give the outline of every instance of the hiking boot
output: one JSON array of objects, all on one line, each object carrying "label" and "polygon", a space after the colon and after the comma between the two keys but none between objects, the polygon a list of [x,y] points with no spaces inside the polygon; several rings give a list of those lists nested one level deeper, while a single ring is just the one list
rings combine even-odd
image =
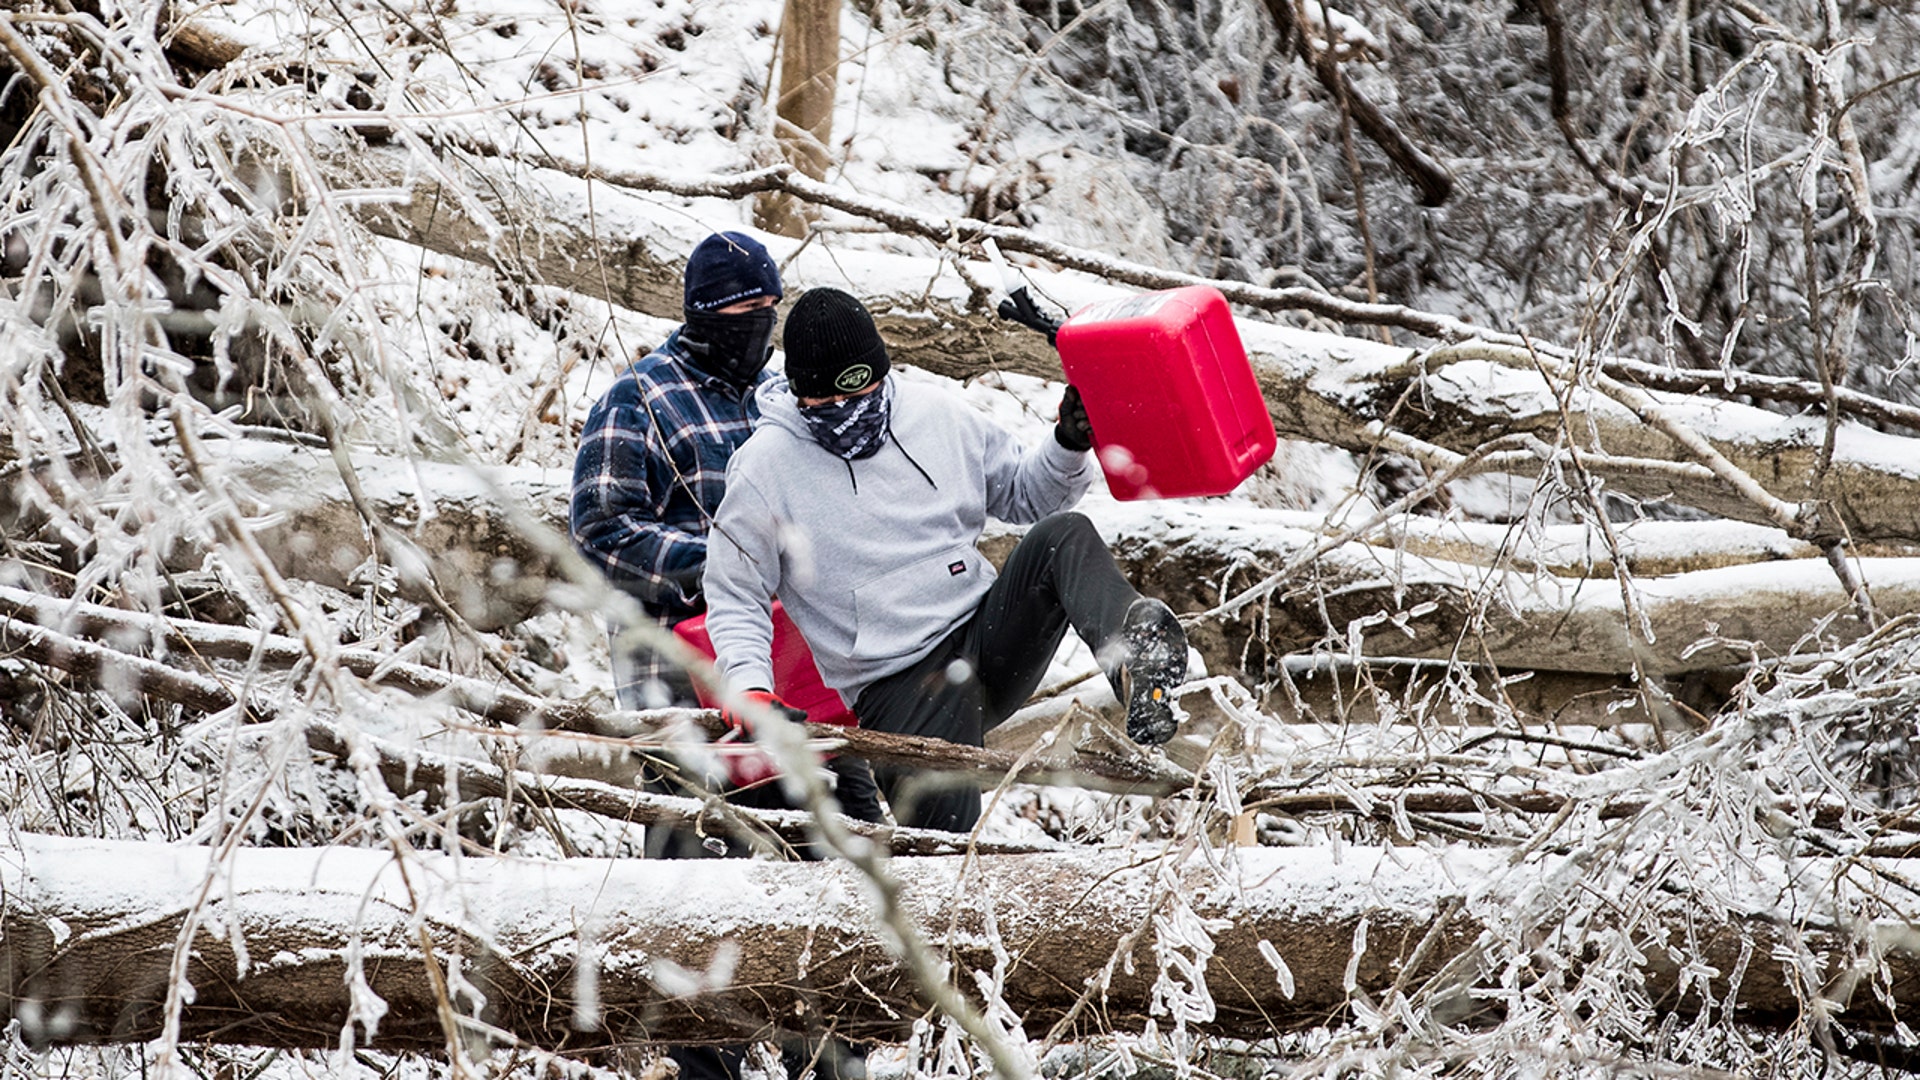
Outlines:
[{"label": "hiking boot", "polygon": [[1171,740],[1177,728],[1171,693],[1185,678],[1189,650],[1185,634],[1172,610],[1160,600],[1142,597],[1127,609],[1121,632],[1126,658],[1115,675],[1116,694],[1127,706],[1127,733],[1136,743],[1158,746]]}]

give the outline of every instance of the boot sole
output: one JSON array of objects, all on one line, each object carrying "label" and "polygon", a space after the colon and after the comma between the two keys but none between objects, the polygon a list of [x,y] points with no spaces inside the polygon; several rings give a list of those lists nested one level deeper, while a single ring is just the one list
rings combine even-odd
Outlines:
[{"label": "boot sole", "polygon": [[1173,739],[1179,725],[1172,706],[1172,690],[1184,681],[1187,663],[1187,641],[1174,613],[1162,602],[1145,597],[1130,607],[1123,625],[1123,637],[1130,657],[1125,667],[1128,736],[1142,745],[1161,745]]}]

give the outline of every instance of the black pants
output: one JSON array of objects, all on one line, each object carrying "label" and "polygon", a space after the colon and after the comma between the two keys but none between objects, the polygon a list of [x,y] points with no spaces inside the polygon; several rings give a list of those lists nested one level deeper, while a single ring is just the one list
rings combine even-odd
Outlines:
[{"label": "black pants", "polygon": [[[709,833],[703,837],[692,825],[651,825],[647,827],[645,857],[675,859],[715,857],[747,857],[753,848],[744,838],[728,833]],[[875,823],[883,821],[874,776],[863,759],[841,755],[828,760],[826,766],[834,775],[833,785],[843,813],[857,820]],[[721,789],[727,802],[746,808],[772,810],[799,809],[788,798],[777,779],[748,788]],[[677,777],[670,769],[659,769],[643,768],[642,786],[647,790],[663,794],[702,797],[706,792]],[[811,861],[825,856],[811,844],[800,844],[794,851],[801,858]]]},{"label": "black pants", "polygon": [[[819,1080],[862,1080],[865,1075],[865,1053],[836,1038],[798,1037],[782,1041],[782,1055],[789,1077],[797,1077],[811,1063]],[[725,834],[702,835],[692,826],[647,825],[645,857],[671,859],[747,857],[752,847],[741,837]],[[873,776],[865,760],[841,755],[826,763],[834,775],[835,793],[845,813],[861,821],[879,822],[883,819]],[[668,1046],[667,1054],[680,1068],[680,1080],[740,1080],[747,1046],[738,1044],[717,1046]],[[701,796],[701,780],[680,774],[669,762],[643,769],[642,785],[648,790],[664,794]],[[753,809],[794,809],[777,780],[749,788],[723,791],[728,802]],[[683,688],[675,704],[697,708],[690,681],[682,677]],[[826,856],[811,844],[802,844],[795,850],[802,859],[815,860]]]},{"label": "black pants", "polygon": [[[986,732],[1001,723],[1033,695],[1070,625],[1100,658],[1118,642],[1126,610],[1141,595],[1128,583],[1090,521],[1080,513],[1065,513],[1043,519],[1018,543],[973,615],[916,664],[865,687],[855,706],[862,728],[934,738],[980,747]],[[899,824],[961,832],[971,830],[981,813],[981,792],[970,783],[938,784],[910,769],[875,767],[874,773]]]}]

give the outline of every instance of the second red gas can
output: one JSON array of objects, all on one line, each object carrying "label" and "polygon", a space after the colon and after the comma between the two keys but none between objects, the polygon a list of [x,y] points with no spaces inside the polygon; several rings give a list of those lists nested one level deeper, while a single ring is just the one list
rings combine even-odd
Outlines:
[{"label": "second red gas can", "polygon": [[[773,629],[772,660],[774,679],[772,691],[788,704],[806,712],[808,722],[841,726],[857,726],[857,718],[837,692],[824,684],[807,643],[777,599],[772,604]],[[738,786],[758,782],[774,775],[773,763],[765,754],[749,745],[722,751],[733,783]],[[715,656],[704,614],[675,624],[674,633],[710,659]],[[717,708],[719,698],[697,679],[694,685],[701,705]]]},{"label": "second red gas can", "polygon": [[1192,286],[1095,303],[1078,311],[1058,329],[1056,343],[1068,380],[1081,392],[1094,432],[1097,454],[1113,495],[1120,500],[1226,494],[1272,457],[1278,440],[1223,294],[1210,286]]}]

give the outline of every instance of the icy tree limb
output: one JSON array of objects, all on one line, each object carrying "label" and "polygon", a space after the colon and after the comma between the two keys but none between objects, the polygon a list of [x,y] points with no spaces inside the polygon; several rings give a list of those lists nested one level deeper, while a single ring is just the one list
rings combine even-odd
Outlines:
[{"label": "icy tree limb", "polygon": [[[621,788],[591,780],[549,776],[532,771],[504,769],[486,762],[424,751],[364,735],[360,739],[379,756],[379,769],[395,792],[458,790],[465,797],[530,800],[548,809],[575,810],[614,820],[644,825],[693,826],[710,835],[763,831],[793,849],[811,844],[817,837],[818,825],[811,811],[744,809],[717,799],[708,801]],[[968,851],[970,837],[936,830],[890,826],[846,819],[840,826],[849,834],[904,856],[955,855]],[[311,721],[306,726],[306,742],[314,751],[343,759],[350,751],[345,740],[333,726]],[[973,842],[980,853],[1026,854],[1053,849],[1055,845],[982,840]]]},{"label": "icy tree limb", "polygon": [[[1811,540],[1844,534],[1853,541],[1913,541],[1920,533],[1920,497],[1920,441],[1842,423],[1832,464],[1823,477],[1818,470],[1827,425],[1815,418],[1785,416],[1697,394],[1685,397],[1641,389],[1604,371],[1576,375],[1563,358],[1539,350],[1515,349],[1497,342],[1466,342],[1420,353],[1351,381],[1350,390],[1377,404],[1361,405],[1362,415],[1386,423],[1385,406],[1406,396],[1419,406],[1391,418],[1400,429],[1458,451],[1519,430],[1534,432],[1551,445],[1565,426],[1560,409],[1537,368],[1551,370],[1562,385],[1596,386],[1571,397],[1573,429],[1564,436],[1580,445],[1593,473],[1623,493],[1646,499],[1667,499],[1739,520],[1779,526]],[[1270,385],[1269,404],[1283,396],[1310,410],[1323,442],[1337,438],[1350,421],[1295,386]],[[1642,462],[1631,469],[1613,463]]]},{"label": "icy tree limb", "polygon": [[[1174,272],[1047,240],[1021,229],[970,218],[947,218],[811,180],[782,165],[737,174],[699,176],[588,168],[563,158],[535,155],[529,164],[576,180],[604,183],[630,193],[733,199],[771,190],[788,192],[824,206],[883,225],[892,232],[970,251],[990,239],[1004,251],[1035,256],[1049,265],[1140,288],[1163,289],[1202,284],[1219,289],[1231,302],[1256,311],[1302,311],[1343,324],[1392,326],[1443,341],[1477,340],[1524,347],[1528,340],[1450,317],[1391,304],[1363,304],[1304,288],[1274,288]],[[678,316],[680,269],[697,236],[686,242],[686,252],[659,254],[637,243],[614,252],[615,290],[607,295],[587,269],[594,261],[583,239],[591,233],[585,221],[571,226],[555,219],[538,229],[539,242],[525,252],[546,283],[569,288],[668,319]],[[1831,403],[1845,415],[1920,431],[1920,408],[1843,388],[1831,393],[1821,382],[1739,371],[1690,371],[1623,357],[1604,357],[1599,364],[1618,379],[1679,393],[1705,392],[1805,404]],[[490,222],[462,220],[423,191],[404,206],[368,212],[371,227],[446,254],[493,263],[487,238],[526,212],[502,198],[495,206],[500,216]],[[921,356],[911,362],[960,379],[998,368],[1057,378],[1058,366],[1049,353],[987,313],[969,308],[938,314],[972,335],[1012,334],[1012,341],[982,341],[995,358],[1012,349],[1002,362],[983,364],[975,355]],[[509,157],[497,147],[454,139],[475,151],[460,166],[495,186],[510,184]],[[379,151],[377,176],[401,185],[406,178],[392,151]],[[669,220],[660,220],[648,233],[677,243]],[[900,257],[895,264],[903,280],[926,276],[906,268],[916,260]],[[414,214],[414,205],[440,213],[438,218]],[[1535,342],[1534,347],[1561,355],[1556,346]],[[1051,273],[1031,272],[1039,280],[1051,280]]]},{"label": "icy tree limb", "polygon": [[[1794,505],[1774,496],[1743,468],[1648,393],[1597,371],[1583,374],[1568,364],[1530,349],[1524,358],[1501,346],[1468,343],[1431,349],[1423,359],[1430,364],[1442,364],[1463,358],[1486,359],[1517,366],[1529,360],[1551,379],[1557,379],[1568,389],[1590,379],[1595,389],[1630,409],[1635,416],[1673,441],[1684,453],[1757,510],[1761,520],[1820,547],[1864,623],[1871,627],[1879,621],[1866,583],[1843,549],[1847,540],[1844,523],[1836,520],[1826,501],[1812,497]],[[1808,484],[1810,495],[1822,491],[1831,472],[1838,419],[1830,413],[1819,455]],[[1590,455],[1578,463],[1590,473],[1597,463]]]},{"label": "icy tree limb", "polygon": [[[260,719],[273,713],[267,706],[239,700],[226,675],[206,663],[211,660],[257,663],[263,669],[285,668],[308,659],[296,639],[239,628],[138,614],[91,604],[58,600],[0,585],[0,645],[34,662],[82,676],[95,685],[149,696],[214,714],[243,704]],[[420,697],[445,696],[452,704],[510,727],[496,731],[472,729],[477,737],[537,739],[549,744],[591,740],[581,757],[671,748],[674,725],[691,723],[707,736],[718,737],[729,730],[715,710],[677,709],[645,713],[598,712],[574,702],[558,702],[399,660],[372,650],[340,648],[334,656],[341,669],[381,686],[391,686]],[[973,775],[989,786],[1010,775],[1023,782],[1064,783],[1129,794],[1162,794],[1188,787],[1194,779],[1179,768],[1148,754],[1053,754],[1022,763],[1016,753],[971,747],[929,738],[812,724],[803,726],[808,738],[826,749],[853,754],[878,763]],[[175,660],[195,664],[199,671],[188,671],[130,652],[145,643],[163,643]],[[572,734],[619,731],[622,737]]]},{"label": "icy tree limb", "polygon": [[[1131,580],[1187,613],[1216,611],[1221,620],[1194,627],[1194,640],[1215,673],[1238,671],[1249,639],[1257,646],[1251,669],[1264,680],[1264,660],[1348,640],[1356,625],[1364,656],[1453,659],[1462,641],[1476,642],[1466,656],[1506,668],[1617,674],[1631,670],[1625,615],[1586,578],[1613,576],[1612,555],[1585,542],[1513,545],[1501,529],[1391,518],[1353,542],[1333,545],[1316,517],[1275,511],[1205,512],[1201,506],[1088,505]],[[1808,627],[1848,603],[1807,560],[1815,551],[1777,531],[1752,526],[1642,523],[1627,532],[1665,538],[1626,548],[1656,634],[1646,653],[1652,674],[1670,674],[1746,663],[1753,655],[1728,645],[1690,653],[1689,646],[1716,631],[1728,640],[1753,642],[1760,656],[1784,655]],[[274,497],[250,511],[280,515],[265,536],[287,574],[324,580],[332,566],[365,556],[363,529],[327,458],[287,448],[207,445],[235,477]],[[507,541],[510,518],[491,491],[463,482],[461,470],[420,465],[440,503],[419,543],[453,565],[487,566]],[[459,685],[423,673],[417,690],[445,689],[500,722],[604,731],[577,708],[522,700],[509,690]],[[490,604],[518,595],[520,616],[546,600],[555,571],[536,548],[519,547],[526,562],[507,575],[470,581]],[[1910,561],[1876,557],[1859,564],[1887,618],[1912,609]],[[418,513],[408,471],[395,462],[361,454],[357,467],[384,476],[368,490],[389,492],[393,515]],[[534,469],[501,474],[501,483],[559,520],[558,491]],[[1480,380],[1456,377],[1474,363],[1460,360],[1427,377],[1431,401],[1471,393]],[[1496,596],[1477,635],[1469,632],[1485,594]],[[385,661],[370,656],[340,661],[369,671]],[[1920,514],[1918,503],[1876,507],[1879,512]],[[1839,641],[1857,632],[1843,619],[1828,630]],[[1666,442],[1636,419],[1622,427]],[[1008,544],[997,535],[986,544],[990,557]]]},{"label": "icy tree limb", "polygon": [[[180,1017],[183,1038],[314,1048],[333,1046],[349,1013],[344,961],[355,938],[364,943],[369,983],[388,1008],[370,1042],[377,1047],[439,1049],[444,1039],[418,948],[421,919],[485,1000],[462,1002],[460,1024],[472,1036],[579,1048],[630,1039],[731,1042],[828,1018],[850,1039],[900,1039],[928,1005],[875,924],[872,897],[849,865],[740,860],[530,862],[418,855],[414,899],[402,894],[386,852],[340,849],[238,851],[208,913],[230,931],[195,937],[189,970],[197,992]],[[1063,1016],[1123,940],[1149,919],[1155,877],[1172,872],[1200,919],[1221,921],[1204,979],[1217,1009],[1211,1019],[1188,1021],[1194,1032],[1259,1038],[1324,1022],[1347,1009],[1348,985],[1374,1002],[1400,984],[1437,996],[1470,993],[1481,978],[1471,958],[1487,918],[1504,916],[1486,886],[1506,870],[1506,852],[1409,849],[1244,849],[1218,872],[1198,863],[1167,869],[1125,851],[892,861],[903,911],[966,972],[993,970],[996,943],[1012,961],[1003,1003],[1036,1027]],[[11,1013],[35,1020],[29,1040],[123,1043],[152,1037],[167,975],[166,951],[207,868],[207,848],[17,835],[0,847],[5,989]],[[1696,910],[1675,899],[1634,924],[1642,989],[1659,1007],[1692,1014],[1704,1000],[1729,1001],[1738,1019],[1761,1026],[1790,1025],[1805,1016],[1805,978],[1834,997],[1819,1006],[1845,1022],[1886,1022],[1885,1007],[1864,991],[1848,994],[1854,945],[1816,912],[1784,925],[1773,911],[1792,909],[1793,881],[1753,863],[1749,910]],[[1137,1029],[1148,1017],[1157,970],[1154,931],[1142,935],[1096,1002],[1104,1029]],[[1893,920],[1858,927],[1889,976],[1890,1005],[1903,1010],[1920,1001],[1920,963],[1898,943],[1905,927]],[[577,969],[587,949],[598,972],[599,1031],[572,1028]],[[1281,956],[1295,977],[1280,985],[1266,953]],[[1360,920],[1368,921],[1367,951],[1349,955]],[[1775,957],[1827,956],[1821,971]],[[1798,870],[1820,881],[1831,873],[1813,861]],[[1436,910],[1458,911],[1431,936]],[[1558,857],[1546,856],[1532,874],[1550,875]],[[245,940],[250,964],[234,956],[234,941]]]},{"label": "icy tree limb", "polygon": [[[1431,207],[1443,205],[1453,190],[1453,177],[1430,155],[1418,147],[1353,84],[1330,46],[1317,49],[1295,16],[1294,0],[1265,0],[1265,5],[1283,39],[1310,68],[1327,91],[1346,105],[1358,127],[1419,190],[1421,205]],[[1320,4],[1324,0],[1304,0],[1309,4]]]},{"label": "icy tree limb", "polygon": [[243,35],[239,28],[221,21],[203,18],[176,18],[163,36],[162,44],[167,51],[201,67],[221,68],[237,60],[256,43]]}]

